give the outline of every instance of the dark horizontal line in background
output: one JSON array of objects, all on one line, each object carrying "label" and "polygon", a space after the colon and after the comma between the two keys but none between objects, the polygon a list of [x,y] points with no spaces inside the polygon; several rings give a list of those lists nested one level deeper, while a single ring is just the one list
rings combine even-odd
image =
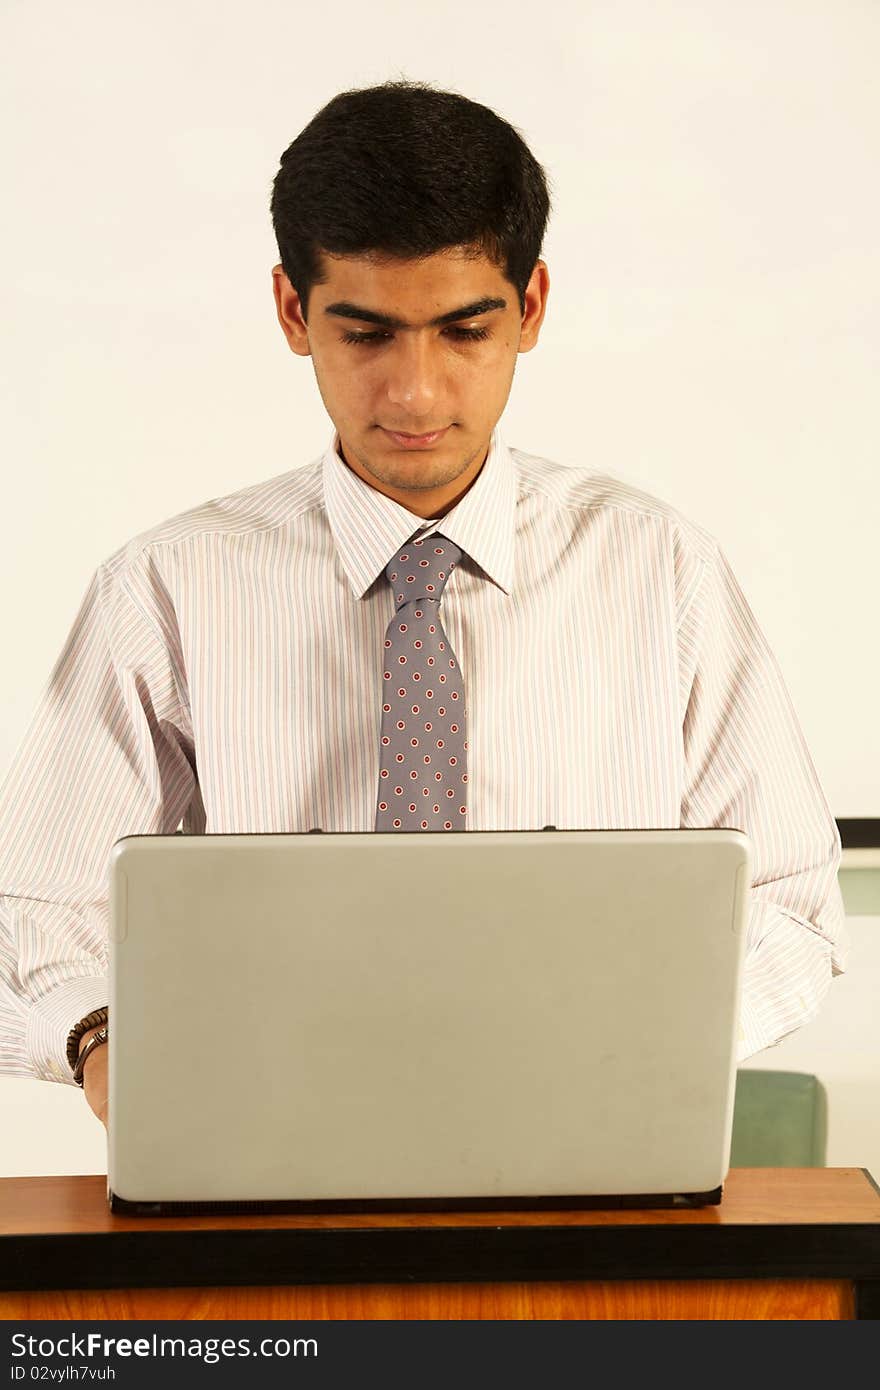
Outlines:
[{"label": "dark horizontal line in background", "polygon": [[880,818],[850,818],[841,819],[837,818],[837,822],[843,848],[880,848]]}]

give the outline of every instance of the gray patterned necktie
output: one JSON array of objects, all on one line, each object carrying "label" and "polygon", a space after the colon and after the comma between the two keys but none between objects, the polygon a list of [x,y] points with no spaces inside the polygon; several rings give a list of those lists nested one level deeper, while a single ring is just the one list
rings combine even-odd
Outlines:
[{"label": "gray patterned necktie", "polygon": [[468,790],[465,692],[460,668],[439,617],[440,598],[451,573],[461,558],[461,549],[437,533],[410,540],[389,563],[385,570],[398,608],[387,629],[383,650],[383,695],[376,822],[376,831],[466,830]]}]

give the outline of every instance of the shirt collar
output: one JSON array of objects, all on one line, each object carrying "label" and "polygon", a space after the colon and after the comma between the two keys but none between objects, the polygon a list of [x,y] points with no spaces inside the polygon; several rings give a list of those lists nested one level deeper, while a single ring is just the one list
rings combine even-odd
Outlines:
[{"label": "shirt collar", "polygon": [[[383,571],[391,558],[427,521],[367,484],[345,464],[339,453],[339,435],[336,429],[322,459],[323,492],[328,519],[341,563],[356,597],[361,599]],[[491,435],[487,457],[480,472],[464,497],[443,517],[430,525],[457,545],[507,594],[513,584],[516,481],[513,460],[497,425]]]}]

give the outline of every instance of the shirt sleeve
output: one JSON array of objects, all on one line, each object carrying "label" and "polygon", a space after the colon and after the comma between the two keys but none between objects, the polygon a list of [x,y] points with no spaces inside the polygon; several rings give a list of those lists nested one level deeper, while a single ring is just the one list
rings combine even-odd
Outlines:
[{"label": "shirt sleeve", "polygon": [[841,854],[840,834],[821,787],[776,660],[723,553],[716,547],[714,557],[704,563],[702,577],[680,628],[685,778],[681,817],[682,827],[724,826],[741,829],[751,839],[753,854],[737,1061],[775,1044],[815,1016],[834,976],[844,972],[849,946],[838,876]]},{"label": "shirt sleeve", "polygon": [[194,798],[197,782],[191,723],[173,605],[157,568],[146,552],[125,563],[121,551],[94,571],[69,634],[0,790],[0,1073],[74,1084],[66,1056],[66,1037],[78,1019],[108,1001],[108,856],[116,840],[130,834],[174,833]]}]

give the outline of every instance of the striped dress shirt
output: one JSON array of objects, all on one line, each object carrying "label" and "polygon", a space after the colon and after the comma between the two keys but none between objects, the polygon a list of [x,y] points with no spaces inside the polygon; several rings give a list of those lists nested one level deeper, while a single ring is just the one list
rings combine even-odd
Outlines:
[{"label": "striped dress shirt", "polygon": [[423,520],[358,478],[340,457],[338,435],[312,463],[194,507],[134,537],[98,566],[3,784],[0,800],[0,1072],[74,1084],[65,1056],[68,1029],[108,998],[108,856],[117,838],[139,834],[273,832],[374,830],[376,810],[385,631],[396,607],[384,566],[413,535],[437,527],[464,552],[444,591],[441,616],[465,680],[469,750],[468,829],[736,827],[754,846],[738,1059],[771,1045],[815,1015],[833,977],[845,968],[846,933],[837,876],[841,842],[777,664],[727,562],[711,534],[662,501],[608,475],[558,463],[506,446],[496,425],[485,464],[465,496],[439,521]]}]

